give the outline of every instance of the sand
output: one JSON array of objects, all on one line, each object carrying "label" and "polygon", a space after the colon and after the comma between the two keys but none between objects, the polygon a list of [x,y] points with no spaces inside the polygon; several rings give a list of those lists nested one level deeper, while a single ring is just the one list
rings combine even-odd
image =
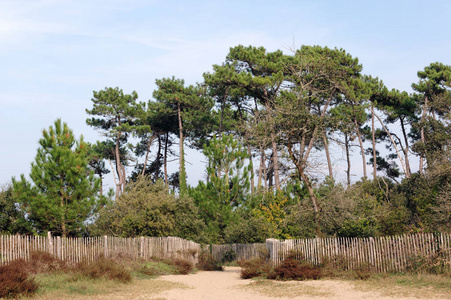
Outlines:
[{"label": "sand", "polygon": [[290,282],[271,281],[259,282],[255,280],[244,280],[240,278],[240,268],[236,267],[226,267],[225,271],[209,272],[205,272],[201,271],[194,274],[184,276],[176,275],[162,276],[159,280],[169,281],[187,286],[189,288],[177,288],[162,292],[149,299],[159,299],[176,300],[181,299],[188,300],[201,299],[218,300],[233,299],[244,300],[259,299],[263,300],[290,299],[313,299],[317,300],[326,299],[345,299],[349,300],[356,299],[363,299],[367,300],[376,299],[385,299],[389,300],[398,299],[406,300],[419,298],[406,298],[382,296],[381,293],[357,290],[351,282],[329,280],[307,281],[288,281]]}]

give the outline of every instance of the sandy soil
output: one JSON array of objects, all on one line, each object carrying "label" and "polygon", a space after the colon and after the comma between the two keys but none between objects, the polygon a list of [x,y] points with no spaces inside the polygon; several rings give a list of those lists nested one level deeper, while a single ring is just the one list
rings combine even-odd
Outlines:
[{"label": "sandy soil", "polygon": [[[305,300],[309,299],[320,300],[324,299],[331,300],[355,300],[360,299],[371,300],[375,299],[390,300],[409,300],[432,299],[424,295],[420,298],[399,297],[405,295],[420,296],[416,292],[408,293],[401,291],[395,296],[384,296],[383,292],[363,291],[356,288],[353,282],[334,280],[300,281],[287,281],[283,282],[267,280],[244,280],[240,278],[240,267],[226,267],[224,272],[208,272],[200,271],[194,274],[186,275],[174,275],[162,276],[156,279],[136,280],[128,284],[121,284],[105,287],[106,293],[91,295],[77,295],[73,296],[52,294],[34,298],[35,300],[76,299],[84,300],[88,299],[97,300],[119,300],[142,299],[165,300],[196,300],[200,299],[217,300],[226,300],[231,299],[236,300],[266,300],[289,299]],[[451,299],[451,295],[441,295],[446,299]],[[429,296],[434,295],[433,299],[438,300],[437,295],[429,293]]]},{"label": "sandy soil", "polygon": [[257,282],[254,280],[242,280],[240,277],[240,268],[234,267],[228,267],[222,272],[199,272],[195,274],[183,276],[178,275],[162,276],[159,280],[169,281],[187,286],[189,288],[177,288],[162,292],[149,299],[160,299],[175,300],[182,299],[186,300],[203,299],[215,300],[234,299],[244,300],[257,299],[263,300],[288,299],[313,299],[317,300],[324,299],[363,299],[367,300],[374,299],[384,299],[388,300],[399,299],[417,299],[419,298],[412,298],[387,297],[375,292],[365,292],[356,290],[351,282],[327,280],[296,282]]}]

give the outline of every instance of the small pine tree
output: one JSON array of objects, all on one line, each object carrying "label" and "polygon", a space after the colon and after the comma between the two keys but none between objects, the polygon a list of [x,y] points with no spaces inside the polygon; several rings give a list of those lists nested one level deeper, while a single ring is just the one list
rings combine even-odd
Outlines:
[{"label": "small pine tree", "polygon": [[59,119],[47,130],[43,129],[43,138],[39,140],[40,147],[36,156],[35,162],[31,164],[31,172],[30,177],[33,183],[26,180],[22,173],[20,181],[13,178],[13,194],[38,233],[47,231],[51,231],[62,236],[75,235],[83,229],[85,221],[92,215],[98,202],[98,193],[100,186],[100,179],[94,177],[94,171],[89,171],[87,156],[88,146],[83,140],[82,136],[78,142],[74,137],[73,132]]}]

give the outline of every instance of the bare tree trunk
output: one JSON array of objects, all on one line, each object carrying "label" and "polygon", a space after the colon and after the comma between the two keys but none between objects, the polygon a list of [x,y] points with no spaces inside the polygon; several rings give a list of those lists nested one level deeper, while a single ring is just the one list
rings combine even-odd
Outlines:
[{"label": "bare tree trunk", "polygon": [[302,179],[309,193],[309,194],[315,214],[316,235],[319,236],[317,237],[322,236],[320,226],[320,207],[318,201],[318,200],[315,194],[311,183],[307,175],[305,174],[304,169],[305,164],[301,162],[296,158],[292,148],[291,143],[289,143],[287,147],[291,158],[293,162],[294,162],[298,172]]},{"label": "bare tree trunk", "polygon": [[153,134],[150,138],[148,142],[146,154],[144,163],[143,168],[142,174],[140,175],[144,175],[145,173],[146,165],[147,167],[148,157],[150,152],[150,148],[153,141],[155,137],[155,134]]},{"label": "bare tree trunk", "polygon": [[359,129],[359,125],[358,125],[356,116],[354,110],[354,122],[356,127],[356,131],[359,143],[360,146],[362,159],[363,169],[364,178],[367,178],[366,162],[365,151],[363,144],[362,137],[361,139],[361,134]]},{"label": "bare tree trunk", "polygon": [[179,140],[180,138],[179,147],[180,154],[179,157],[179,165],[180,163],[179,170],[179,186],[180,194],[186,193],[185,192],[186,186],[186,178],[184,162],[184,152],[183,143],[184,139],[183,134],[183,128],[181,116],[181,110],[180,101],[178,101],[178,109],[179,129]]},{"label": "bare tree trunk", "polygon": [[372,125],[372,137],[373,155],[373,179],[375,180],[377,176],[377,170],[376,151],[375,132],[374,107],[372,101],[371,103],[371,107]]},{"label": "bare tree trunk", "polygon": [[401,127],[403,134],[405,144],[405,148],[403,150],[405,158],[406,168],[407,173],[408,171],[408,175],[407,174],[405,175],[410,177],[411,173],[410,163],[408,155],[409,153],[409,145],[408,138],[406,133],[405,126],[403,119],[404,118],[400,118]]},{"label": "bare tree trunk", "polygon": [[166,132],[165,146],[164,151],[164,170],[165,184],[168,185],[168,180],[167,163],[167,156],[168,144],[169,134],[170,133]]},{"label": "bare tree trunk", "polygon": [[121,194],[122,194],[123,178],[122,167],[120,157],[120,153],[119,148],[121,132],[117,132],[116,137],[115,153],[116,165],[116,172],[118,176],[118,180],[116,184],[116,201]]},{"label": "bare tree trunk", "polygon": [[267,173],[266,164],[266,154],[264,150],[263,153],[263,171],[264,187],[265,191],[268,191]]},{"label": "bare tree trunk", "polygon": [[272,135],[272,147],[273,153],[272,157],[273,161],[273,169],[275,185],[276,190],[280,190],[280,182],[279,171],[278,154],[277,145],[275,141],[274,140],[274,135]]},{"label": "bare tree trunk", "polygon": [[394,147],[397,154],[398,158],[399,159],[404,172],[406,174],[406,178],[409,178],[404,161],[393,138],[392,136],[385,126],[382,121],[377,114],[374,114],[379,121],[385,131],[388,135]]},{"label": "bare tree trunk", "polygon": [[248,151],[250,165],[251,163],[252,165],[250,177],[251,177],[250,183],[251,187],[251,195],[254,195],[255,191],[254,177],[254,173],[253,162],[251,148],[249,143],[247,141],[247,145]]},{"label": "bare tree trunk", "polygon": [[156,182],[158,178],[161,165],[160,163],[161,153],[161,146],[162,148],[161,141],[161,137],[162,136],[158,135],[158,149],[156,157],[156,164],[155,168],[154,181]]},{"label": "bare tree trunk", "polygon": [[348,136],[345,132],[345,148],[346,152],[347,166],[347,172],[346,170],[347,178],[347,186],[349,189],[351,182],[350,176],[351,164],[350,160],[349,145],[349,141]]},{"label": "bare tree trunk", "polygon": [[[262,184],[263,165],[265,163],[263,157],[263,153],[262,153],[260,157],[260,164],[258,174],[258,178],[257,189],[260,189]],[[260,151],[262,152],[264,151]]]},{"label": "bare tree trunk", "polygon": [[327,163],[328,163],[329,176],[332,180],[334,178],[333,173],[332,164],[329,151],[329,145],[327,137],[325,132],[323,129],[322,136],[324,145],[326,154]]},{"label": "bare tree trunk", "polygon": [[[423,123],[425,120],[427,111],[428,99],[426,95],[425,98],[425,102],[423,108],[421,120]],[[424,156],[422,153],[420,156],[419,168],[420,174],[423,174],[424,162]],[[425,145],[425,141],[424,126],[422,126],[421,129],[420,134],[421,138],[421,142]]]}]

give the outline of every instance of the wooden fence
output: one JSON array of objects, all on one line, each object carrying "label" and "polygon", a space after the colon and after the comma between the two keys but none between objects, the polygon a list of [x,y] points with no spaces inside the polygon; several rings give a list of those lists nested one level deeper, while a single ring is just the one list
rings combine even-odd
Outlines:
[{"label": "wooden fence", "polygon": [[421,233],[407,235],[372,238],[323,238],[282,240],[267,239],[266,244],[271,261],[275,265],[279,264],[283,259],[289,255],[293,255],[300,259],[304,259],[316,265],[318,265],[326,261],[344,269],[356,269],[364,266],[368,267],[377,272],[396,272],[403,271],[417,264],[428,264],[439,261],[451,267],[451,234],[443,234]]},{"label": "wooden fence", "polygon": [[147,259],[152,257],[163,258],[177,257],[189,260],[193,263],[197,262],[198,255],[202,250],[209,251],[215,259],[222,260],[225,256],[239,260],[265,256],[273,265],[277,265],[289,255],[294,255],[317,265],[327,261],[343,269],[355,269],[364,266],[370,267],[373,271],[382,272],[402,271],[410,267],[412,263],[421,261],[425,263],[432,262],[433,258],[438,258],[444,263],[451,265],[451,234],[414,234],[409,235],[369,238],[321,238],[282,240],[268,239],[264,244],[242,244],[202,246],[194,242],[175,237],[149,237],[127,238],[109,237],[73,238],[26,236],[0,236],[0,264],[4,264],[19,258],[28,259],[32,251],[46,251],[57,257],[70,263],[76,263],[82,261],[92,261],[101,256],[110,258],[119,257],[125,257],[131,259]]},{"label": "wooden fence", "polygon": [[37,236],[2,235],[0,238],[0,264],[4,264],[16,259],[21,258],[27,260],[30,258],[30,254],[35,251],[44,251],[49,253],[62,260],[72,263],[77,263],[82,261],[89,262],[93,261],[101,256],[109,258],[123,257],[129,259],[147,259],[152,257],[163,258],[177,257],[186,259],[195,263],[200,249],[200,245],[194,242],[175,237],[145,237],[129,238],[109,237],[69,238],[53,237],[49,235],[47,237]]},{"label": "wooden fence", "polygon": [[248,260],[265,254],[267,248],[265,243],[256,243],[252,244],[238,244],[216,245],[210,245],[210,252],[215,259],[220,260],[224,260],[224,257],[227,261],[231,258],[238,261],[241,260]]}]

